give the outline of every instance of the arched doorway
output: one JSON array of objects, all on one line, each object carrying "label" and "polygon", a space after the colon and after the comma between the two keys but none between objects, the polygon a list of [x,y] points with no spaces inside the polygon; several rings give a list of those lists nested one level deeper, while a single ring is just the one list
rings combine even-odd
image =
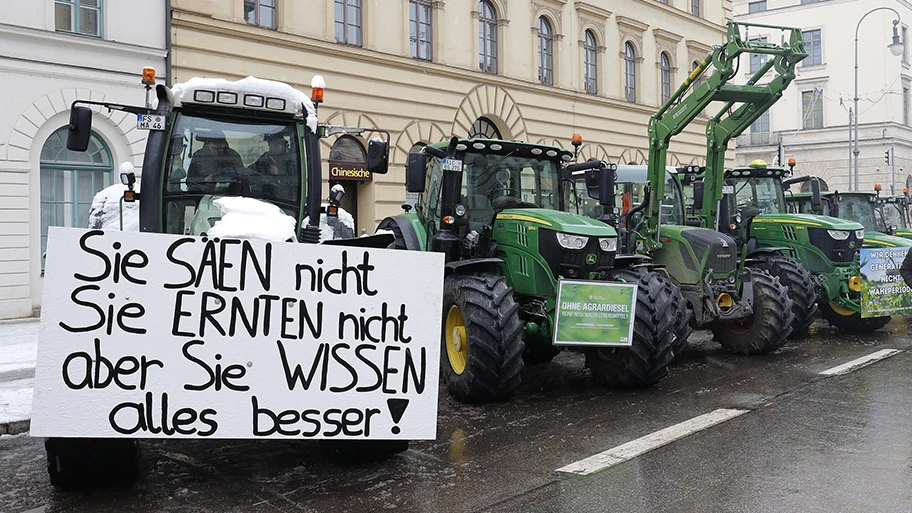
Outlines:
[{"label": "arched doorway", "polygon": [[95,132],[91,133],[87,151],[83,152],[74,152],[67,149],[65,144],[68,131],[66,125],[52,133],[45,142],[40,152],[40,185],[41,255],[46,252],[48,230],[49,226],[86,227],[88,223],[88,215],[95,194],[110,185],[113,172],[112,155],[107,145]]},{"label": "arched doorway", "polygon": [[468,138],[499,139],[503,139],[502,134],[493,121],[483,116],[475,120],[467,134]]},{"label": "arched doorway", "polygon": [[357,220],[358,216],[357,210],[358,202],[358,184],[372,179],[371,174],[366,170],[367,156],[366,151],[361,141],[350,135],[341,135],[333,144],[329,153],[329,184],[330,188],[337,184],[341,185],[346,189],[340,206],[354,217],[354,233],[358,234]]}]

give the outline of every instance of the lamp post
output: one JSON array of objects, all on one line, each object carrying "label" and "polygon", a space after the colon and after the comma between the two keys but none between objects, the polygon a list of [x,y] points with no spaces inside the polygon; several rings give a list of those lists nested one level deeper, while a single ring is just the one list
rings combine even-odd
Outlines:
[{"label": "lamp post", "polygon": [[897,16],[893,23],[893,29],[892,42],[888,47],[894,56],[898,56],[902,54],[904,50],[903,44],[900,40],[897,27],[900,22],[900,15],[895,9],[888,7],[876,7],[863,15],[856,26],[855,37],[855,51],[854,74],[855,89],[854,98],[854,147],[853,151],[854,159],[854,190],[859,190],[858,143],[858,120],[859,116],[858,103],[858,34],[861,23],[867,15],[880,10],[887,10],[891,11]]}]

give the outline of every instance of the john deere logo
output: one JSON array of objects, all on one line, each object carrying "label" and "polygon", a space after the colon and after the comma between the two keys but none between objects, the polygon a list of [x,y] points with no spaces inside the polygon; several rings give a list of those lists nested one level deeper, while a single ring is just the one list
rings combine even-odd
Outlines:
[{"label": "john deere logo", "polygon": [[855,243],[854,241],[850,241],[849,243],[849,247],[850,249],[855,247]]},{"label": "john deere logo", "polygon": [[586,263],[589,265],[594,265],[596,262],[597,258],[595,254],[587,254],[586,257]]}]

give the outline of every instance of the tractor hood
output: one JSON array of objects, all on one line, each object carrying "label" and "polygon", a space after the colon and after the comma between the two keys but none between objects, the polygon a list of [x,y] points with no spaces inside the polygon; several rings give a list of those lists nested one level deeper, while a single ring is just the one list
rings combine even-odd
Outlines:
[{"label": "tractor hood", "polygon": [[912,240],[903,237],[893,236],[880,232],[866,232],[865,234],[863,246],[865,248],[877,248],[912,247]]},{"label": "tractor hood", "polygon": [[819,228],[835,230],[855,231],[863,229],[863,226],[857,222],[823,215],[805,214],[762,214],[753,218],[752,223],[756,224],[763,224],[767,223],[784,225],[789,224],[797,226],[799,225],[811,228]]},{"label": "tractor hood", "polygon": [[505,209],[497,214],[495,222],[495,230],[499,221],[511,221],[522,222],[563,233],[591,236],[610,237],[618,236],[616,230],[611,226],[594,219],[583,216],[555,210],[535,208],[525,208],[521,209]]}]

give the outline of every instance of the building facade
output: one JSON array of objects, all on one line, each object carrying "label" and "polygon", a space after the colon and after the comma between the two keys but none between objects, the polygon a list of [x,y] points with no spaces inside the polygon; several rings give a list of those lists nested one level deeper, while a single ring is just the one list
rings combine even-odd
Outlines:
[{"label": "building facade", "polygon": [[136,118],[127,114],[102,112],[95,114],[89,152],[74,155],[64,147],[70,104],[78,99],[143,105],[145,93],[139,80],[144,66],[156,67],[161,79],[165,77],[166,33],[165,0],[134,2],[111,0],[36,0],[14,9],[6,9],[0,21],[0,81],[3,85],[4,105],[0,119],[0,319],[29,316],[40,306],[43,275],[43,255],[48,225],[86,227],[93,194],[114,181],[119,164],[128,161],[141,168],[146,133],[136,130]]},{"label": "building facade", "polygon": [[[315,73],[326,77],[325,103],[320,106],[320,122],[387,130],[391,135],[390,173],[367,180],[344,180],[348,210],[354,212],[358,233],[371,233],[381,218],[398,213],[405,199],[404,168],[408,151],[417,145],[438,142],[455,135],[527,140],[568,147],[574,131],[583,135],[582,158],[597,157],[614,162],[644,163],[648,147],[647,126],[649,118],[714,44],[723,42],[726,22],[731,18],[731,0],[413,0],[398,2],[369,2],[361,0],[172,0],[172,74],[176,83],[198,76],[238,79],[249,75],[286,82],[306,92]],[[324,177],[341,180],[335,160],[356,161],[363,156],[367,137],[345,136],[324,140]],[[670,148],[670,162],[683,164],[703,161],[705,118],[701,117]]]},{"label": "building facade", "polygon": [[[797,77],[776,105],[737,140],[737,163],[745,165],[758,158],[775,163],[781,151],[784,163],[792,156],[797,160],[796,174],[821,176],[830,190],[854,190],[855,176],[850,179],[850,162],[854,162],[854,136],[850,134],[850,116],[856,116],[854,105],[857,63],[858,119],[858,190],[873,190],[875,183],[881,183],[885,192],[902,192],[902,188],[912,184],[912,129],[910,125],[910,93],[912,53],[907,45],[901,55],[895,57],[887,47],[892,41],[894,19],[899,15],[900,23],[895,27],[901,40],[906,39],[912,19],[912,3],[904,0],[735,0],[733,4],[735,21],[797,27],[801,29],[808,57],[797,66]],[[742,58],[739,81],[744,84],[763,60]],[[780,31],[763,28],[751,29],[751,39],[780,40]],[[856,29],[858,36],[856,63]]]}]

